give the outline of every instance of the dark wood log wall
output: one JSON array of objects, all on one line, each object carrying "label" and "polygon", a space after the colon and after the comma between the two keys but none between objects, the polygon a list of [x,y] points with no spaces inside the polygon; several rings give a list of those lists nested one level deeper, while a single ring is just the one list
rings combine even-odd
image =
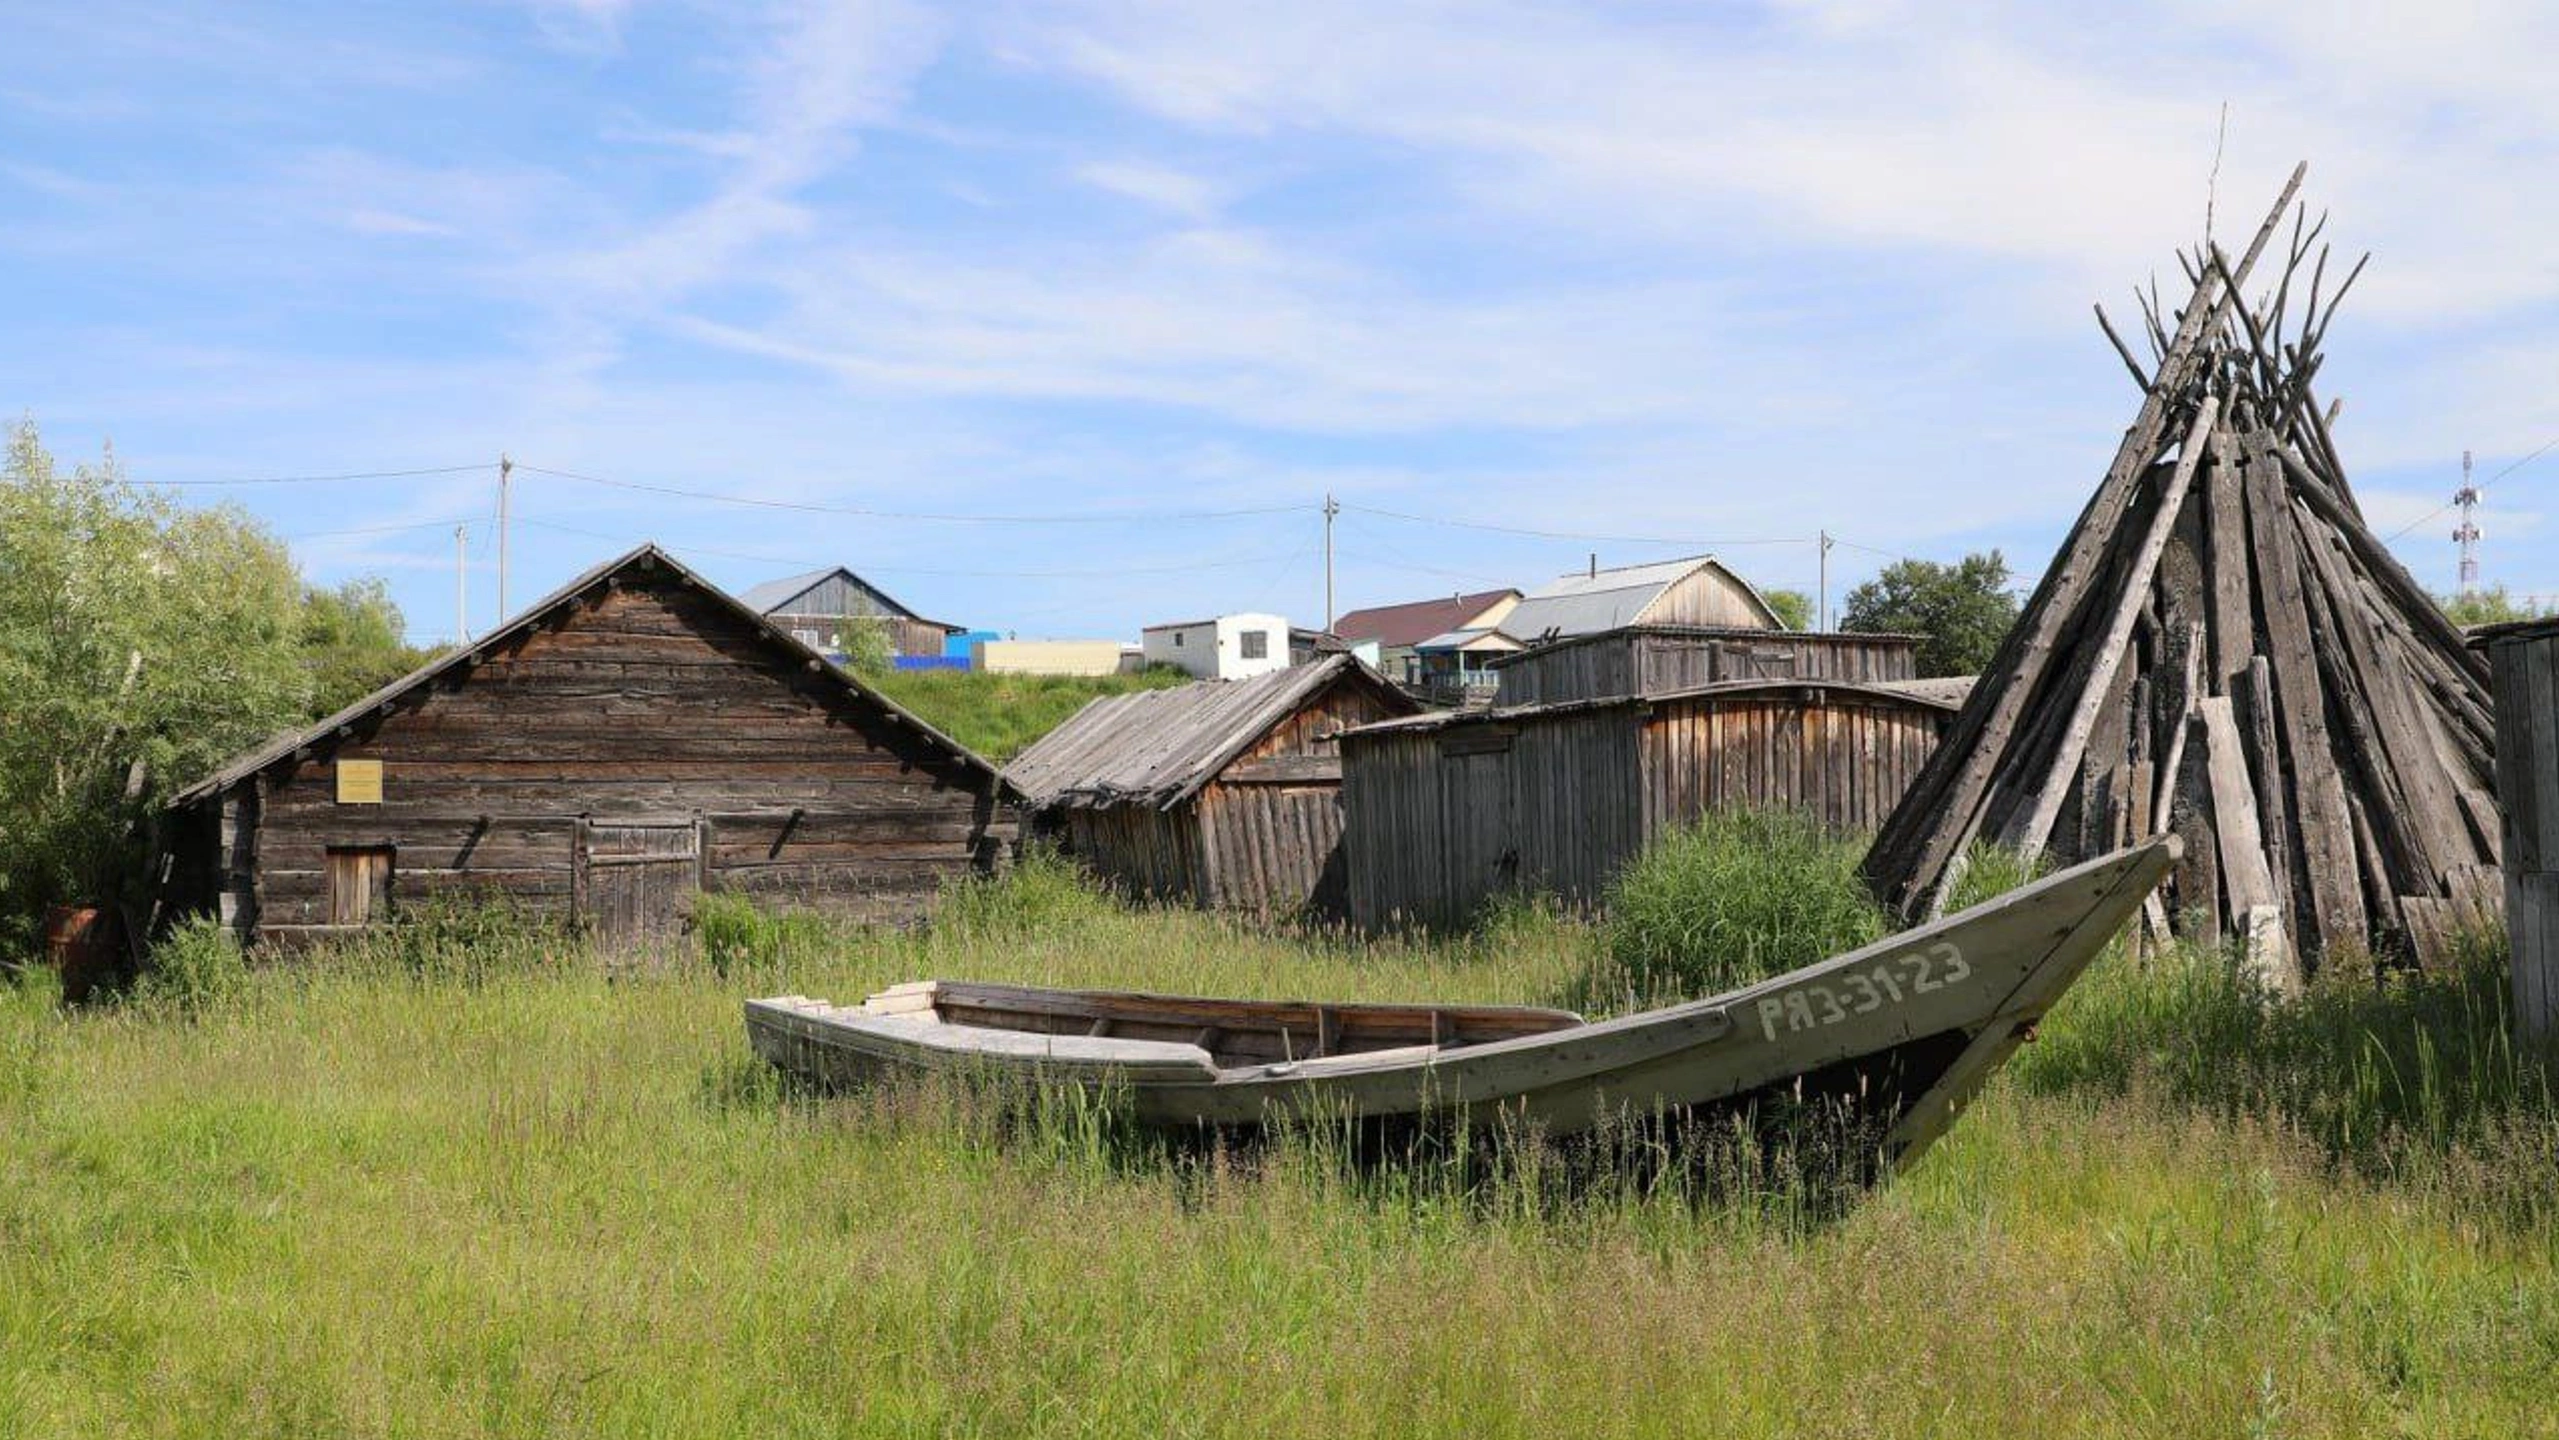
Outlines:
[{"label": "dark wood log wall", "polygon": [[[953,876],[990,864],[1012,837],[1014,820],[990,777],[838,682],[798,664],[708,597],[674,580],[630,577],[566,619],[413,696],[318,757],[270,770],[215,797],[234,916],[247,912],[260,936],[287,939],[328,923],[327,851],[346,846],[395,846],[393,903],[454,891],[502,892],[547,913],[574,913],[581,821],[678,820],[698,826],[699,876],[707,885],[884,921],[917,915]],[[336,803],[337,760],[383,761],[384,795],[380,806]]]},{"label": "dark wood log wall", "polygon": [[1900,637],[1827,633],[1702,631],[1637,627],[1527,651],[1500,664],[1498,702],[1504,706],[1661,693],[1729,680],[1792,678],[1871,682],[1914,678],[1916,642]]},{"label": "dark wood log wall", "polygon": [[1713,810],[1796,808],[1843,830],[1869,830],[1888,813],[1931,753],[1947,712],[1893,699],[1775,693],[1662,701],[1493,719],[1427,731],[1389,730],[1354,737],[1346,744],[1344,796],[1351,918],[1363,928],[1464,924],[1491,898],[1512,892],[1547,893],[1585,910],[1596,906],[1616,873],[1661,833]]}]

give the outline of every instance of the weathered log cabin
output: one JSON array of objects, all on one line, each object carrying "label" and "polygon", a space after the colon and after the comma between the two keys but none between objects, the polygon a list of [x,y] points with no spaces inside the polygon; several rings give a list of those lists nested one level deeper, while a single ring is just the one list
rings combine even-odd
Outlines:
[{"label": "weathered log cabin", "polygon": [[698,889],[732,890],[876,921],[917,917],[951,879],[995,864],[1014,835],[1019,812],[994,767],[651,545],[584,574],[473,645],[445,656],[312,727],[243,757],[175,798],[166,876],[175,908],[215,911],[246,940],[307,941],[375,924],[420,898],[466,891],[586,924],[609,943],[644,937],[678,926]]},{"label": "weathered log cabin", "polygon": [[1020,755],[1005,772],[1037,815],[1037,825],[1105,876],[1143,897],[1265,914],[1304,909],[1339,915],[1346,895],[1340,797],[1342,763],[1335,737],[1351,727],[1415,713],[1417,704],[1354,656],[1338,655],[1242,681],[1212,681],[1096,699]]},{"label": "weathered log cabin", "polygon": [[1350,915],[1363,928],[1464,923],[1491,897],[1508,893],[1551,894],[1581,909],[1595,906],[1615,874],[1654,839],[1713,810],[1795,808],[1845,832],[1871,829],[1887,815],[1924,763],[1960,700],[1944,682],[1869,682],[1740,680],[1678,692],[1431,714],[1361,727],[1343,736],[1345,851],[1351,859]]},{"label": "weathered log cabin", "polygon": [[1563,638],[1490,661],[1497,680],[1497,701],[1504,705],[1540,704],[1684,690],[1722,682],[1757,679],[1790,679],[1889,682],[1914,678],[1919,637],[1899,634],[1784,631],[1745,627],[1637,624]]}]

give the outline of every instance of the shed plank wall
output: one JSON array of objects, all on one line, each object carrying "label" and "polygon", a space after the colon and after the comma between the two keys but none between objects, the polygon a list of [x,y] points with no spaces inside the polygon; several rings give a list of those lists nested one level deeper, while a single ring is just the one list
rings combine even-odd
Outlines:
[{"label": "shed plank wall", "polygon": [[1719,568],[1706,565],[1664,590],[1640,617],[1644,623],[1714,626],[1765,627],[1768,623],[1764,609],[1741,582]]},{"label": "shed plank wall", "polygon": [[1499,702],[1510,705],[1660,693],[1731,680],[1779,678],[1821,679],[1870,683],[1914,678],[1915,646],[1908,641],[1853,635],[1764,632],[1753,635],[1682,635],[1630,630],[1530,651],[1499,666]]},{"label": "shed plank wall", "polygon": [[1619,869],[1662,832],[1718,809],[1801,809],[1844,831],[1871,830],[1887,814],[1934,749],[1944,714],[1930,707],[1843,699],[1820,701],[1756,696],[1690,699],[1493,721],[1432,732],[1387,732],[1355,738],[1348,749],[1344,787],[1352,917],[1364,927],[1463,924],[1491,897],[1518,890],[1552,894],[1582,908],[1596,905]]},{"label": "shed plank wall", "polygon": [[[236,856],[261,931],[326,923],[328,848],[394,845],[395,901],[456,890],[505,892],[543,912],[569,913],[578,817],[699,818],[703,826],[708,884],[882,920],[918,914],[949,878],[987,863],[1014,831],[991,797],[992,781],[773,649],[705,596],[671,580],[621,585],[553,631],[538,632],[336,747],[335,754],[271,771],[253,813],[254,843]],[[336,758],[382,760],[386,771],[383,805],[336,804]],[[245,781],[224,811],[238,813]]]}]

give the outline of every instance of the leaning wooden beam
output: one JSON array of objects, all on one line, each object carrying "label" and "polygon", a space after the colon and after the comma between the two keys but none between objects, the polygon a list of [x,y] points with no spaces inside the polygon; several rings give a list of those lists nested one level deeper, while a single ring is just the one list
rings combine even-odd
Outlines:
[{"label": "leaning wooden beam", "polygon": [[2208,446],[2220,409],[2220,397],[2207,395],[2197,408],[2180,448],[2180,457],[2165,487],[2108,626],[2100,637],[2089,679],[2071,713],[2062,737],[2060,753],[2048,769],[2023,822],[2002,839],[2005,844],[2029,854],[2041,853],[2079,764],[2092,723],[2119,667],[2134,624]]}]

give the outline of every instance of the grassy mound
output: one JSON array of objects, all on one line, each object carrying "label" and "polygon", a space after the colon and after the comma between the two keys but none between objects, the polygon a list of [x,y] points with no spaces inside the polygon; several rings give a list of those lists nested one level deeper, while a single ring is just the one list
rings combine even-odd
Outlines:
[{"label": "grassy mound", "polygon": [[889,671],[868,676],[870,683],[938,728],[997,764],[1008,761],[1095,698],[1141,690],[1171,688],[1189,680],[1179,672],[1159,668],[1138,674],[1091,677],[991,674],[968,671]]}]

